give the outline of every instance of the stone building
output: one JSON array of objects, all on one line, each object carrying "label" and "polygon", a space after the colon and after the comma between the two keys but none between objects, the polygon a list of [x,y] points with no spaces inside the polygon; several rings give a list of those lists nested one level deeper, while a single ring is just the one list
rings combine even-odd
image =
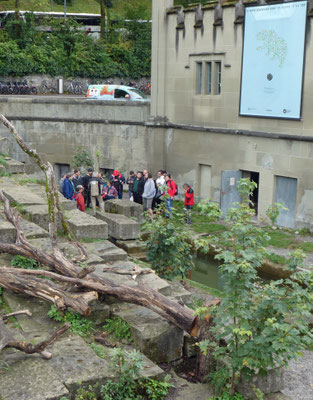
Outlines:
[{"label": "stone building", "polygon": [[238,199],[235,189],[235,183],[239,177],[249,177],[259,184],[254,196],[258,217],[264,217],[268,206],[277,201],[284,203],[288,210],[281,214],[278,224],[289,227],[310,227],[313,220],[313,99],[312,95],[313,79],[313,62],[311,6],[309,2],[306,30],[304,74],[302,97],[302,114],[300,120],[290,120],[274,118],[246,117],[239,115],[242,56],[244,24],[244,6],[241,0],[237,5],[233,2],[221,4],[211,0],[205,5],[193,5],[187,8],[174,7],[174,0],[153,0],[153,43],[151,125],[159,124],[158,130],[164,134],[164,160],[166,167],[179,183],[188,182],[195,186],[196,196],[209,198],[221,203],[222,209],[226,210],[231,201]]}]

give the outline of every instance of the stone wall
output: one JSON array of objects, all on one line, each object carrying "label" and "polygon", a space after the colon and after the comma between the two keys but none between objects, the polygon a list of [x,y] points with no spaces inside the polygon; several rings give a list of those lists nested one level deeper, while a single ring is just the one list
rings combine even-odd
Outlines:
[{"label": "stone wall", "polygon": [[[74,152],[79,145],[87,149],[96,161],[95,152],[101,151],[100,168],[108,169],[119,168],[125,171],[145,168],[149,162],[150,167],[156,169],[162,166],[163,142],[149,133],[145,125],[149,115],[149,104],[129,103],[119,103],[112,101],[103,102],[80,99],[59,98],[44,99],[40,97],[34,98],[16,98],[9,96],[0,99],[1,112],[14,123],[25,141],[34,148],[48,161],[52,163],[67,164],[71,165]],[[28,163],[32,161],[21,150],[11,137],[6,128],[0,125],[0,152],[8,153],[17,160]],[[159,154],[155,159],[159,163],[154,165],[152,153]],[[32,172],[29,168],[27,172]]]}]

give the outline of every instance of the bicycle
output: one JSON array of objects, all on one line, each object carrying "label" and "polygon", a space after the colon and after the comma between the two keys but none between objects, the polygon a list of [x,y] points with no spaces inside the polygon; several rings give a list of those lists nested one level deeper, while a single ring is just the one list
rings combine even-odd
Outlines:
[{"label": "bicycle", "polygon": [[57,93],[57,90],[55,86],[52,85],[54,84],[48,84],[46,80],[43,80],[39,88],[39,92],[42,94],[46,94],[48,92],[53,93]]},{"label": "bicycle", "polygon": [[140,86],[139,90],[145,94],[147,95],[151,95],[151,84],[148,80],[145,85]]}]

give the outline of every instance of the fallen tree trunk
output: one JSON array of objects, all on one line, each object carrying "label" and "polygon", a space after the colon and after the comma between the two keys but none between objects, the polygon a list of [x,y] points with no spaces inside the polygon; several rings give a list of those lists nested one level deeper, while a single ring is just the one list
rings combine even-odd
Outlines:
[{"label": "fallen tree trunk", "polygon": [[[64,291],[58,287],[55,283],[49,280],[41,279],[34,277],[28,278],[17,272],[18,270],[13,268],[6,270],[5,268],[1,268],[0,286],[6,289],[16,293],[26,294],[35,297],[41,298],[55,305],[59,310],[65,310],[69,307],[75,311],[87,317],[90,315],[91,309],[87,303],[98,298],[98,295],[96,291],[77,294]],[[44,270],[37,274],[43,276]]]},{"label": "fallen tree trunk", "polygon": [[50,359],[52,356],[52,354],[44,349],[48,346],[52,344],[63,334],[70,328],[70,324],[66,323],[61,327],[56,330],[51,336],[50,338],[35,345],[29,342],[19,341],[15,340],[14,335],[11,330],[6,327],[4,323],[2,318],[0,318],[0,352],[5,348],[14,348],[23,352],[30,354],[38,353],[45,359]]}]

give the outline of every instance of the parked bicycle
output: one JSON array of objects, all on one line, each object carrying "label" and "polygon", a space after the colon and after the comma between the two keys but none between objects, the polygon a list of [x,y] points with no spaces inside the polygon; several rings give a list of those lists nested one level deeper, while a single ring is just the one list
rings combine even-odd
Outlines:
[{"label": "parked bicycle", "polygon": [[67,87],[66,86],[65,92],[69,93],[70,94],[80,95],[83,94],[83,90],[85,90],[85,89],[82,84],[81,81],[77,80],[78,81],[71,81]]},{"label": "parked bicycle", "polygon": [[42,94],[51,93],[57,93],[57,88],[52,84],[54,83],[47,83],[47,81],[45,80],[43,80],[39,88],[39,92]]},{"label": "parked bicycle", "polygon": [[141,85],[139,89],[139,90],[147,95],[151,95],[151,84],[148,80],[145,85]]}]

